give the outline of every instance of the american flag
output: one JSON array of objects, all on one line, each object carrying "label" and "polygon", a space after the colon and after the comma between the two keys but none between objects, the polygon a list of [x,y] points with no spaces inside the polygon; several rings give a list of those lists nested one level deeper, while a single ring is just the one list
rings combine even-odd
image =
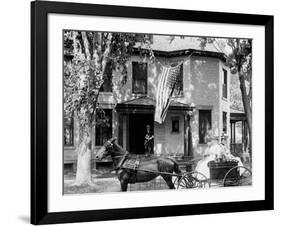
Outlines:
[{"label": "american flag", "polygon": [[178,65],[174,67],[166,67],[166,66],[162,68],[162,72],[160,76],[160,78],[157,89],[156,98],[156,105],[154,121],[155,121],[161,124],[165,119],[171,100],[171,97],[175,88],[179,73],[180,73],[181,68],[181,64]]}]

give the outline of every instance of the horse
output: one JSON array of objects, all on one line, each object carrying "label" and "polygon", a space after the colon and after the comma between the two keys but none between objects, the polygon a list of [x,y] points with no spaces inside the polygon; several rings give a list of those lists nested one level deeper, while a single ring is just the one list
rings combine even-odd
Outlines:
[{"label": "horse", "polygon": [[175,189],[174,183],[172,181],[172,174],[174,171],[177,175],[181,175],[181,171],[175,159],[171,157],[164,157],[148,156],[140,157],[138,165],[135,170],[130,168],[122,167],[124,162],[130,160],[134,160],[136,157],[124,149],[116,143],[116,138],[111,138],[105,142],[103,146],[96,152],[96,157],[99,161],[108,156],[111,156],[121,187],[121,191],[126,192],[127,190],[128,184],[138,183],[151,181],[159,175],[163,178],[170,189]]}]

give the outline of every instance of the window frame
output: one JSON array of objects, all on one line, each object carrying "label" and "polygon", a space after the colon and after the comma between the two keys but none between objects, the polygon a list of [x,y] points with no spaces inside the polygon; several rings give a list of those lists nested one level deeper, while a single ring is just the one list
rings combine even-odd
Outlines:
[{"label": "window frame", "polygon": [[[171,117],[171,133],[180,133],[180,117]],[[173,126],[173,122],[174,122],[177,121],[178,123],[178,129],[179,130],[175,131]]]},{"label": "window frame", "polygon": [[[147,62],[144,62],[132,61],[132,92],[133,94],[146,95],[147,93],[147,89],[148,83],[147,85],[148,75],[148,66]],[[146,66],[145,73],[145,78],[143,79],[135,79],[134,74],[135,76],[134,69],[134,65],[139,65],[142,64],[146,65],[145,68]],[[145,81],[145,92],[136,91],[135,89],[134,82],[137,80]]]},{"label": "window frame", "polygon": [[222,132],[226,134],[227,134],[227,130],[228,132],[227,127],[227,113],[228,112],[222,111]]},{"label": "window frame", "polygon": [[201,131],[200,120],[201,122],[200,117],[200,112],[206,112],[204,113],[208,112],[209,114],[208,119],[209,117],[209,123],[210,127],[206,129],[205,134],[204,141],[205,139],[205,138],[209,129],[212,129],[212,109],[199,109],[198,112],[198,139],[199,137],[198,143],[201,144],[207,144],[207,142],[203,141],[205,142],[202,142],[201,137],[200,133],[201,135],[200,129]]},{"label": "window frame", "polygon": [[177,94],[175,93],[176,89],[178,86],[177,86],[179,79],[177,79],[177,81],[175,89],[173,92],[172,97],[176,98],[183,97],[184,97],[184,78],[183,73],[184,75],[183,70],[183,64],[181,64],[180,67],[180,74],[182,82],[181,85],[181,92]]},{"label": "window frame", "polygon": [[[111,111],[111,127],[110,125],[111,129],[111,133],[110,138],[112,137],[113,131],[113,109],[103,109],[103,111]],[[97,140],[98,140],[97,137],[98,132],[100,132],[98,127],[99,126],[95,125],[95,146],[102,146],[103,144],[104,143],[100,144],[100,142],[98,145]]]},{"label": "window frame", "polygon": [[222,97],[223,99],[227,99],[228,97],[228,83],[227,85],[228,81],[228,71],[224,68],[221,70],[223,71],[222,82]]},{"label": "window frame", "polygon": [[[73,113],[71,117],[70,115],[70,123],[66,123],[66,118],[68,118],[64,116],[63,126],[64,132],[63,131],[64,135],[64,147],[73,147],[74,145],[74,118]],[[68,144],[65,143],[65,130],[66,126],[69,127],[70,127],[71,133],[71,142]]]}]

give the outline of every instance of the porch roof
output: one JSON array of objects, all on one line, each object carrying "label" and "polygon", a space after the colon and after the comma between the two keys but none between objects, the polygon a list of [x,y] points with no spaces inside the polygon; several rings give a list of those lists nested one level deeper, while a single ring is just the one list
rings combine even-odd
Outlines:
[{"label": "porch roof", "polygon": [[237,121],[241,121],[246,120],[246,115],[244,111],[242,111],[234,109],[231,108],[230,111],[230,121],[234,121],[233,122]]},{"label": "porch roof", "polygon": [[[141,97],[130,100],[120,103],[119,102],[116,106],[116,110],[119,112],[136,113],[149,113],[154,112],[156,103],[155,99],[148,97],[144,96],[146,97]],[[168,110],[183,111],[190,111],[194,109],[194,106],[187,104],[185,104],[172,100]]]}]

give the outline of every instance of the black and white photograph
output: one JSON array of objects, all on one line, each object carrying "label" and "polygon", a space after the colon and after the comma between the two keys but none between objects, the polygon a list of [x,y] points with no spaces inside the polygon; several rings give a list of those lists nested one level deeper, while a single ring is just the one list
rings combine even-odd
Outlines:
[{"label": "black and white photograph", "polygon": [[252,160],[256,150],[252,150],[252,49],[256,40],[247,38],[192,36],[118,32],[81,30],[62,30],[63,51],[63,116],[63,149],[63,195],[74,194],[120,192],[141,192],[174,189],[206,189],[222,189],[235,186],[238,192],[241,186],[252,186]]},{"label": "black and white photograph", "polygon": [[281,80],[279,63],[281,59],[281,29],[281,13],[278,1],[270,0],[257,2],[240,0],[232,1],[214,0],[210,1],[158,0],[16,0],[3,2],[1,14],[1,116],[1,225],[7,226],[62,224],[69,225],[126,226],[171,226],[190,225],[243,226],[274,225],[281,220],[280,178],[281,140],[277,138],[281,132]]}]

